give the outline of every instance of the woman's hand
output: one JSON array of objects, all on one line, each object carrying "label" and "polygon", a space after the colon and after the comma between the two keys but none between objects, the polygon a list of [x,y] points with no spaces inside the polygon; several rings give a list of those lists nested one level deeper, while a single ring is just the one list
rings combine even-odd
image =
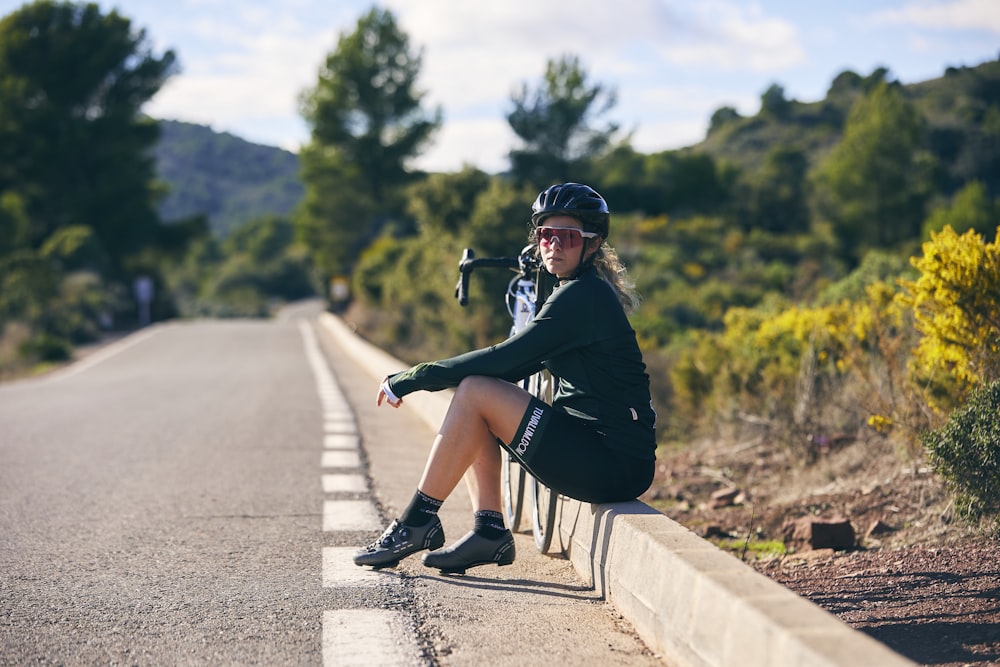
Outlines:
[{"label": "woman's hand", "polygon": [[391,390],[389,385],[388,378],[385,378],[380,385],[377,397],[377,406],[381,406],[384,400],[393,407],[398,408],[402,403],[402,399],[395,396]]}]

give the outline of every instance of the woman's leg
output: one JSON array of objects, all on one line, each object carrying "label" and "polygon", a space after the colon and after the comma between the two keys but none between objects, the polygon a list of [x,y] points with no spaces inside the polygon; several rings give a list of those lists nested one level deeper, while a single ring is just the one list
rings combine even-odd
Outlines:
[{"label": "woman's leg", "polygon": [[[354,561],[357,565],[392,566],[408,555],[424,549],[438,549],[444,545],[444,533],[436,512],[439,503],[448,497],[467,470],[472,469],[468,479],[476,510],[500,510],[500,453],[496,438],[508,441],[512,439],[529,404],[529,394],[518,387],[497,379],[482,377],[471,377],[462,381],[457,389],[428,459],[417,493],[402,516],[393,522],[377,540],[355,554]],[[510,564],[514,558],[514,543],[509,531],[504,530],[499,539],[483,538],[472,532],[451,549],[438,551],[437,561],[428,554],[425,563],[446,571],[464,572],[467,567],[485,563]],[[416,521],[414,516],[423,513],[423,521]]]},{"label": "woman's leg", "polygon": [[497,438],[507,442],[512,439],[529,404],[530,395],[520,387],[496,378],[473,376],[463,380],[457,388],[427,462],[418,489],[426,495],[442,500],[448,497],[468,470],[471,474],[466,477],[475,510],[501,510],[500,472],[501,456]]}]

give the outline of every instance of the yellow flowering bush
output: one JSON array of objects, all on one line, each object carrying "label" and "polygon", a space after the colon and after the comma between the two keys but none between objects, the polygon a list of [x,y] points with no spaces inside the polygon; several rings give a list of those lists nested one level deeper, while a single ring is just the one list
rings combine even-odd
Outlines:
[{"label": "yellow flowering bush", "polygon": [[911,457],[921,453],[918,435],[940,423],[943,414],[964,402],[972,389],[1000,378],[1000,236],[988,244],[975,230],[959,235],[946,226],[924,245],[922,256],[910,259],[915,272],[904,279],[894,272],[844,291],[843,296],[808,307],[774,300],[753,308],[730,307],[723,315],[721,331],[690,336],[685,345],[674,347],[670,368],[673,398],[679,408],[715,422],[735,417],[782,428],[790,443],[807,441],[803,436],[842,431],[852,433],[863,427],[889,438]]},{"label": "yellow flowering bush", "polygon": [[725,314],[722,347],[725,351],[730,388],[741,396],[742,409],[778,416],[789,412],[794,403],[801,380],[804,361],[817,373],[835,375],[845,371],[846,348],[850,343],[851,319],[850,304],[845,303],[819,308],[789,307],[772,315],[755,309],[731,309]]},{"label": "yellow flowering bush", "polygon": [[913,431],[920,429],[909,425],[914,411],[904,398],[907,345],[911,331],[906,310],[896,301],[896,288],[888,282],[877,282],[866,287],[863,298],[814,307],[730,308],[725,315],[723,332],[704,337],[694,346],[688,347],[673,364],[672,379],[676,397],[687,407],[699,406],[717,416],[749,414],[775,424],[787,425],[800,442],[804,433],[855,429],[866,423],[877,433],[887,434],[901,424]]},{"label": "yellow flowering bush", "polygon": [[916,328],[922,336],[913,354],[911,369],[915,383],[924,388],[928,403],[938,411],[945,411],[959,404],[974,386],[997,378],[1000,370],[1000,227],[994,241],[988,244],[974,229],[960,235],[947,225],[922,246],[923,256],[910,259],[921,274],[915,281],[901,281],[904,291],[899,296],[899,303],[912,310]]}]

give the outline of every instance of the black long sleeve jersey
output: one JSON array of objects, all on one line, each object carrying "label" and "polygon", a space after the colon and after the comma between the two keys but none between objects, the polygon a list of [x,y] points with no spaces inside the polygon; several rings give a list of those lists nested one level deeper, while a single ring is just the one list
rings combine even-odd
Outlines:
[{"label": "black long sleeve jersey", "polygon": [[520,332],[501,343],[446,359],[419,364],[389,377],[390,388],[398,398],[419,390],[435,391],[457,386],[463,378],[475,375],[495,377],[515,382],[545,367],[559,379],[552,406],[591,422],[605,436],[608,446],[627,455],[647,460],[655,459],[655,414],[651,402],[649,381],[634,332],[612,287],[590,267],[578,278],[558,285],[535,318]]}]

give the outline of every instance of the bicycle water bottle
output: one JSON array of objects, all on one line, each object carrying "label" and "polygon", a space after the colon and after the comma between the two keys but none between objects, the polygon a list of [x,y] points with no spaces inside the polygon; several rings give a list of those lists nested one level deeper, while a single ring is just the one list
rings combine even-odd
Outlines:
[{"label": "bicycle water bottle", "polygon": [[534,314],[534,299],[533,282],[529,280],[518,280],[518,284],[515,296],[515,301],[514,324],[512,330],[515,332],[522,330],[532,318]]}]

